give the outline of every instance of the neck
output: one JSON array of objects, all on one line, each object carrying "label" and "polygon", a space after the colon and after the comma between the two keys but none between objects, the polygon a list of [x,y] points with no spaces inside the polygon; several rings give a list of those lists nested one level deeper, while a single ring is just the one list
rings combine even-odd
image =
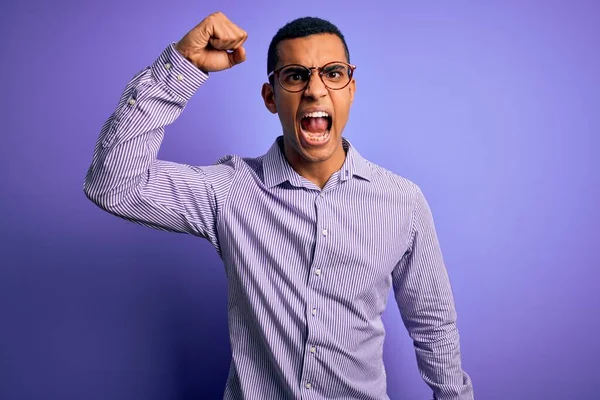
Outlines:
[{"label": "neck", "polygon": [[326,160],[317,162],[309,162],[298,154],[284,143],[284,153],[288,162],[295,171],[301,176],[312,182],[320,188],[322,189],[333,174],[337,171],[341,169],[346,157],[346,154],[340,138],[340,142],[338,147],[332,156]]}]

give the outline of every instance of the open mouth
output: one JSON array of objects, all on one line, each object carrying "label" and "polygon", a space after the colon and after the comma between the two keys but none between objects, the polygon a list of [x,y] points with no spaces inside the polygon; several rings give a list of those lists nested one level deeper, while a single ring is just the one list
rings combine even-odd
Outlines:
[{"label": "open mouth", "polygon": [[302,133],[306,142],[311,145],[323,144],[330,138],[330,130],[332,126],[332,117],[327,112],[321,111],[314,112],[308,113],[301,118],[300,123]]}]

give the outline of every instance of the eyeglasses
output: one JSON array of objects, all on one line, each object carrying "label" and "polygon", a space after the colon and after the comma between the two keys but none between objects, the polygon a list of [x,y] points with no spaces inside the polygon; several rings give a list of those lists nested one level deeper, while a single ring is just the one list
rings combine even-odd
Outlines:
[{"label": "eyeglasses", "polygon": [[343,62],[335,61],[326,64],[321,67],[308,67],[298,64],[292,64],[281,67],[268,74],[269,80],[273,75],[284,90],[295,93],[305,90],[309,83],[314,70],[316,70],[324,85],[328,88],[334,90],[340,90],[347,86],[351,81],[356,66]]}]

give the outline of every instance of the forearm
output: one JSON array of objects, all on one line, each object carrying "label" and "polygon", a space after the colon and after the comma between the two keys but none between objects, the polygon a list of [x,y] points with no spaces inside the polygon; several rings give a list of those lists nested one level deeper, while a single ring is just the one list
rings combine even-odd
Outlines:
[{"label": "forearm", "polygon": [[436,399],[441,400],[473,400],[473,390],[470,377],[462,370],[459,336],[455,321],[450,320],[421,334],[418,340],[414,340],[414,344],[419,370],[423,379],[433,391]]},{"label": "forearm", "polygon": [[[410,335],[413,340],[419,370],[424,381],[433,391],[437,400],[472,400],[473,396],[470,377],[462,370],[459,332],[456,323],[456,311],[449,280],[447,276],[442,269],[438,268],[438,272],[430,271],[427,278],[423,275],[416,277],[416,281],[429,283],[427,288],[422,287],[418,290],[414,290],[411,297],[400,298],[403,303],[401,308],[405,324]],[[411,289],[404,287],[404,294],[409,293]]]},{"label": "forearm", "polygon": [[84,188],[86,195],[103,209],[114,211],[129,196],[144,189],[144,184],[153,165],[157,162],[156,157],[163,138],[165,126],[169,125],[180,115],[188,101],[197,89],[206,79],[206,75],[198,70],[174,50],[171,44],[151,66],[141,71],[127,84],[116,109],[102,128],[95,147],[92,162],[85,179]]}]

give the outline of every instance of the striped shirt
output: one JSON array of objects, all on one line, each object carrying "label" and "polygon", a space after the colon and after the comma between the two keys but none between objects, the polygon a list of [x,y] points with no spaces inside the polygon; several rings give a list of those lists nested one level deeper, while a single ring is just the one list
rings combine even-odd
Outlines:
[{"label": "striped shirt", "polygon": [[101,130],[84,184],[85,195],[102,209],[119,217],[157,229],[192,234],[209,240],[223,261],[228,284],[228,316],[232,356],[224,399],[388,399],[382,353],[385,331],[381,317],[392,289],[403,320],[414,345],[421,374],[437,399],[467,400],[473,398],[471,379],[462,369],[454,299],[437,238],[430,209],[418,185],[364,159],[346,138],[342,141],[347,156],[341,169],[334,173],[322,189],[295,172],[283,156],[280,136],[264,155],[252,159],[230,154],[209,166],[190,166],[156,159],[166,126],[172,123],[208,77],[183,58],[170,43],[155,62],[135,75],[126,87],[117,107]]}]

